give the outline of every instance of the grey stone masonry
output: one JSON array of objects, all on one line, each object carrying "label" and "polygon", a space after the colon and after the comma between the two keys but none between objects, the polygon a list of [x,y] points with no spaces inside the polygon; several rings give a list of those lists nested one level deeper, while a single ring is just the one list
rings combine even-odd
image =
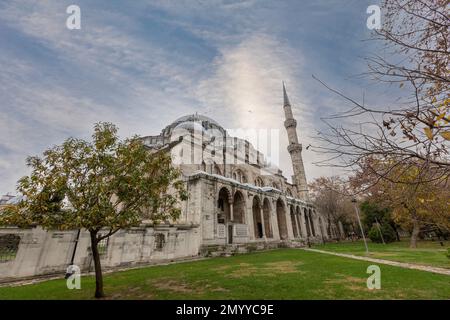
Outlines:
[{"label": "grey stone masonry", "polygon": [[299,144],[298,137],[296,129],[297,123],[293,116],[291,105],[287,95],[286,88],[283,82],[284,109],[285,117],[286,119],[284,123],[287,133],[289,141],[289,144],[287,149],[291,157],[294,175],[294,179],[293,183],[295,184],[300,198],[306,200],[308,199],[308,190],[304,166],[301,153],[302,151],[302,146],[303,145]]}]

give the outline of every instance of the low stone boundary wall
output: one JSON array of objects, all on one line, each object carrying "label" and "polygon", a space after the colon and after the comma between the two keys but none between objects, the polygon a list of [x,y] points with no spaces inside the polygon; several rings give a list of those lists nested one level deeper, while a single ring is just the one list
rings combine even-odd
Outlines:
[{"label": "low stone boundary wall", "polygon": [[[90,244],[90,237],[88,232],[75,230],[67,231],[46,231],[39,227],[29,229],[11,228],[0,228],[0,282],[45,275],[64,274],[68,266],[72,263],[80,267],[83,272],[89,272],[93,270],[93,262]],[[163,226],[133,228],[128,230],[121,230],[98,245],[101,253],[102,266],[106,268],[127,267],[144,263],[161,262],[188,257],[195,257],[199,255],[200,239],[198,228],[194,227],[191,228],[161,225]]]}]

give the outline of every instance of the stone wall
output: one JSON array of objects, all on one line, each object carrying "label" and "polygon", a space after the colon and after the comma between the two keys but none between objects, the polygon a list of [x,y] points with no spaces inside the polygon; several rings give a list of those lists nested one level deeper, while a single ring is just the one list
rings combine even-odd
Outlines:
[{"label": "stone wall", "polygon": [[[51,274],[64,274],[68,265],[70,265],[75,249],[74,264],[80,267],[82,271],[93,271],[93,265],[89,233],[85,231],[81,231],[78,238],[78,231],[46,231],[39,227],[27,229],[11,228],[0,228],[0,236],[13,234],[20,237],[18,250],[6,260],[4,255],[0,262],[0,281]],[[102,265],[105,269],[115,267],[167,261],[199,255],[200,241],[200,234],[198,228],[190,226],[162,226],[153,227],[142,227],[119,231],[102,244]]]}]

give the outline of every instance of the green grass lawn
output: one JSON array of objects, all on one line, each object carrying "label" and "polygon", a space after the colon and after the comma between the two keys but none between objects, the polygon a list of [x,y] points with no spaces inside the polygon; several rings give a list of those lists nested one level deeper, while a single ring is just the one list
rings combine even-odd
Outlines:
[{"label": "green grass lawn", "polygon": [[[365,270],[372,263],[295,249],[281,249],[272,251],[248,254],[161,266],[149,267],[108,274],[105,278],[105,292],[109,299],[321,299],[450,299],[450,277],[426,272],[381,265],[381,290],[367,290],[366,282],[368,275]],[[0,300],[5,299],[91,299],[94,292],[94,277],[82,277],[82,290],[67,290],[65,280],[53,280],[26,286],[0,288]]]},{"label": "green grass lawn", "polygon": [[[447,250],[450,246],[450,242],[446,241],[442,247],[439,242],[431,241],[420,241],[418,244],[418,248],[414,249],[409,248],[409,241],[405,240],[391,243],[385,245],[371,242],[369,240],[368,244],[370,255],[370,257],[388,260],[426,265],[444,268],[450,268],[450,260],[446,255]],[[354,242],[327,243],[323,245],[315,245],[313,248],[341,253],[354,254],[354,255],[365,256],[365,249],[363,241],[357,241]]]}]

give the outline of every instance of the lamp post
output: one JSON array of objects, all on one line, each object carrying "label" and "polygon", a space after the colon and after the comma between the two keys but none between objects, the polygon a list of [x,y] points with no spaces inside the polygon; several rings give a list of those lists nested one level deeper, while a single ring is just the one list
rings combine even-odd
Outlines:
[{"label": "lamp post", "polygon": [[355,211],[358,221],[362,235],[364,241],[366,252],[366,254],[369,254],[369,252],[366,240],[364,233],[364,231],[361,222],[359,214],[359,212],[358,208],[356,204],[357,202],[355,198],[354,198],[351,200],[354,205]]},{"label": "lamp post", "polygon": [[380,224],[377,219],[378,218],[375,218],[376,224],[380,234],[382,241],[383,244],[386,244],[384,240],[384,239],[380,225]]}]

